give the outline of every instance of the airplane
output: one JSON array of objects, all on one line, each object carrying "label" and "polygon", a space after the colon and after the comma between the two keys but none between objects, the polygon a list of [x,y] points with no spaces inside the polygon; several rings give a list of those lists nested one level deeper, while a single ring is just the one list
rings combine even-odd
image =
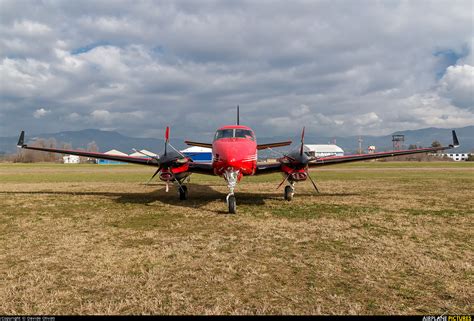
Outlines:
[{"label": "airplane", "polygon": [[237,120],[236,125],[226,125],[217,129],[212,143],[205,143],[190,141],[185,141],[186,145],[212,148],[212,162],[194,162],[190,156],[185,156],[169,143],[170,128],[166,126],[164,148],[164,153],[156,156],[142,153],[145,157],[124,156],[74,150],[37,147],[25,145],[25,131],[21,132],[17,146],[22,149],[26,149],[117,161],[150,166],[157,168],[150,181],[158,175],[160,180],[165,182],[168,193],[170,183],[177,185],[180,200],[186,200],[188,196],[188,190],[185,184],[191,174],[195,173],[223,177],[229,190],[226,200],[229,214],[236,214],[236,205],[235,188],[244,176],[261,175],[275,173],[282,173],[284,178],[277,189],[287,182],[284,192],[284,200],[292,201],[295,191],[295,184],[309,179],[318,194],[318,188],[309,173],[309,169],[336,164],[382,158],[422,153],[435,152],[458,147],[459,142],[454,129],[452,133],[452,144],[445,146],[407,150],[397,150],[379,153],[319,157],[311,156],[305,151],[304,140],[305,129],[303,128],[299,148],[283,155],[274,162],[268,163],[257,163],[257,150],[269,149],[291,145],[292,141],[287,141],[265,144],[257,144],[255,133],[250,127],[240,125],[239,108],[237,108]]}]

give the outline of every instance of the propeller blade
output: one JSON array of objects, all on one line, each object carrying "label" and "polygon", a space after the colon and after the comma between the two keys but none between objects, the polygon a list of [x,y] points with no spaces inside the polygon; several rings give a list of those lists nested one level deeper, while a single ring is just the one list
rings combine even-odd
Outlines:
[{"label": "propeller blade", "polygon": [[303,127],[301,139],[300,155],[301,156],[303,155],[304,147],[304,141],[305,127]]},{"label": "propeller blade", "polygon": [[288,174],[284,179],[278,186],[276,189],[278,190],[288,179],[290,176],[290,174]]},{"label": "propeller blade", "polygon": [[183,158],[185,158],[187,157],[183,154],[172,145],[169,143],[168,144],[169,146]]},{"label": "propeller blade", "polygon": [[159,157],[159,155],[153,155],[144,153],[141,151],[135,150],[137,149],[131,149],[134,151],[143,155],[151,158],[157,161],[158,164],[160,164]]},{"label": "propeller blade", "polygon": [[167,125],[165,132],[165,148],[164,155],[167,155],[167,146],[169,142],[169,128]]},{"label": "propeller blade", "polygon": [[161,166],[159,167],[158,168],[151,178],[147,181],[146,185],[148,185],[161,170]]},{"label": "propeller blade", "polygon": [[318,194],[319,193],[320,193],[318,188],[317,187],[315,183],[311,177],[308,171],[307,173],[308,177],[313,185],[314,187]]}]

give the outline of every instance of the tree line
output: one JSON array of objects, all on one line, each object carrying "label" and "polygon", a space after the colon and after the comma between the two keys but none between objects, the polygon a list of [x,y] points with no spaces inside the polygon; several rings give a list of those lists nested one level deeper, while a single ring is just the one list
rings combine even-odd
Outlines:
[{"label": "tree line", "polygon": [[[51,153],[25,149],[18,149],[17,153],[13,155],[6,156],[6,160],[18,163],[52,162],[62,163],[64,154]],[[72,144],[68,143],[63,143],[59,145],[58,144],[55,138],[51,138],[47,139],[40,138],[27,145],[34,147],[46,148],[50,148],[57,149],[55,148],[65,149],[72,149]],[[87,144],[87,148],[77,148],[77,150],[92,152],[99,152],[99,148],[95,142],[93,141]],[[85,163],[89,161],[87,157],[80,157],[80,162]]]}]

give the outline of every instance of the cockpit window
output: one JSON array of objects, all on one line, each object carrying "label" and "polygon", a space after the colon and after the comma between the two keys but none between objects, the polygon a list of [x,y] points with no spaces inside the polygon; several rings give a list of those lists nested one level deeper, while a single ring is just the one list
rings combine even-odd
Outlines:
[{"label": "cockpit window", "polygon": [[223,130],[218,130],[215,135],[215,139],[213,140],[217,140],[223,138],[242,138],[249,139],[255,141],[255,137],[252,131],[251,130],[243,129],[221,129]]},{"label": "cockpit window", "polygon": [[217,131],[215,136],[215,140],[223,138],[232,138],[234,134],[233,131],[235,130],[231,129],[222,129],[224,130],[219,130]]},{"label": "cockpit window", "polygon": [[252,140],[256,140],[255,139],[253,132],[249,130],[243,129],[236,129],[235,132],[235,137],[240,138],[244,138]]}]

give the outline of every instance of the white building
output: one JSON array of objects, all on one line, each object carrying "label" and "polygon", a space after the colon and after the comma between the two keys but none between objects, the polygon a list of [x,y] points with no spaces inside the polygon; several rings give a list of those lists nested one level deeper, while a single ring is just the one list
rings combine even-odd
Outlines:
[{"label": "white building", "polygon": [[63,156],[63,163],[66,164],[76,164],[80,163],[80,157],[75,155],[65,155],[67,156]]},{"label": "white building", "polygon": [[453,159],[455,161],[466,161],[468,158],[470,154],[468,153],[446,153],[441,155],[446,156]]},{"label": "white building", "polygon": [[[100,159],[99,158],[97,163],[101,165],[112,165],[129,164],[122,162],[109,160]],[[127,154],[117,150],[113,149],[111,150],[104,153],[104,154],[120,156],[128,156]]]},{"label": "white building", "polygon": [[128,155],[133,157],[150,158],[155,157],[158,155],[154,153],[144,149],[141,150]]},{"label": "white building", "polygon": [[342,156],[344,155],[344,151],[338,146],[333,144],[316,144],[314,145],[310,144],[306,144],[305,146],[309,155],[318,157],[337,156]]}]

